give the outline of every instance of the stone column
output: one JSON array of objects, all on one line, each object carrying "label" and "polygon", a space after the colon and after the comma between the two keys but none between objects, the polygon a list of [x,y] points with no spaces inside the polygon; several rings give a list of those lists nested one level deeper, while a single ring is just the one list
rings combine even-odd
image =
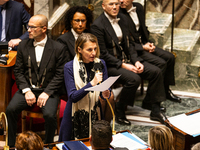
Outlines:
[{"label": "stone column", "polygon": [[34,15],[39,14],[41,14],[45,15],[49,20],[50,17],[49,12],[50,10],[50,6],[49,8],[50,2],[52,0],[34,0]]}]

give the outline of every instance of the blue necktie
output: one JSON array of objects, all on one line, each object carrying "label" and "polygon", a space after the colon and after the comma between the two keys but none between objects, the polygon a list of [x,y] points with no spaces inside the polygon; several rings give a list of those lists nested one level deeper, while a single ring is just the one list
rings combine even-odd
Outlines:
[{"label": "blue necktie", "polygon": [[2,12],[1,14],[2,7],[0,5],[0,42],[1,40],[2,28]]}]

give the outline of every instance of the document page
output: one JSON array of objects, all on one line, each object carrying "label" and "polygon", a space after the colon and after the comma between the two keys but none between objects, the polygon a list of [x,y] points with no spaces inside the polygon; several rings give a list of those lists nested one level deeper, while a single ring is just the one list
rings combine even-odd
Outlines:
[{"label": "document page", "polygon": [[113,84],[121,75],[113,77],[110,77],[98,85],[85,89],[85,91],[101,91],[102,92],[109,89]]},{"label": "document page", "polygon": [[113,135],[113,140],[110,145],[114,147],[115,149],[115,147],[119,147],[123,148],[124,147],[129,149],[130,150],[144,149],[148,147],[147,146],[137,142],[138,141],[135,141],[128,137],[120,133],[119,133],[115,135]]},{"label": "document page", "polygon": [[199,134],[200,136],[200,112],[197,112],[199,113],[195,113],[190,115],[183,114],[168,118],[169,122],[176,127],[182,131],[194,137],[198,136]]}]

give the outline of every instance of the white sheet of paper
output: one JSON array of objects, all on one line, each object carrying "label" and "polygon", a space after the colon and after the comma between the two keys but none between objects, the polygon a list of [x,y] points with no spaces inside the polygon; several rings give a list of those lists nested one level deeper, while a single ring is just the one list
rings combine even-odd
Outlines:
[{"label": "white sheet of paper", "polygon": [[121,75],[113,77],[110,77],[104,81],[100,84],[89,88],[85,89],[85,91],[101,91],[102,92],[106,90],[112,86],[113,84]]},{"label": "white sheet of paper", "polygon": [[134,150],[146,148],[147,147],[129,138],[128,137],[123,135],[124,134],[119,133],[113,136],[113,140],[110,145],[114,147],[114,148],[117,147],[121,147],[121,148],[125,147],[129,149],[130,150]]},{"label": "white sheet of paper", "polygon": [[62,150],[62,145],[63,147],[64,143],[60,143],[56,144],[56,147],[60,150]]},{"label": "white sheet of paper", "polygon": [[193,136],[194,135],[200,134],[200,112],[190,115],[183,114],[168,118],[168,119],[172,125],[173,125],[184,132],[188,134]]}]

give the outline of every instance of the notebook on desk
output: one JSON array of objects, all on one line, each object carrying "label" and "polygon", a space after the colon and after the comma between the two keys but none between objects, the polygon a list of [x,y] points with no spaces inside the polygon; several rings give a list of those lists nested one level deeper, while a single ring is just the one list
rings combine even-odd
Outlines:
[{"label": "notebook on desk", "polygon": [[63,150],[89,150],[85,144],[81,141],[64,141],[64,143],[62,147]]}]

